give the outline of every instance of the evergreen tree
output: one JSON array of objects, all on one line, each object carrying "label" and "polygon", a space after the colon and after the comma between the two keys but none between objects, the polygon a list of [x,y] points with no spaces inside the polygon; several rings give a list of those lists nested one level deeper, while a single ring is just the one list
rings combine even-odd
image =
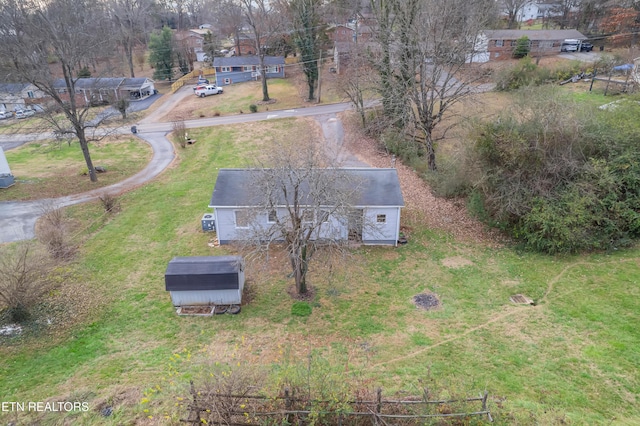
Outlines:
[{"label": "evergreen tree", "polygon": [[523,36],[517,40],[515,48],[513,52],[513,57],[518,59],[524,57],[528,55],[530,51],[530,41],[527,36]]},{"label": "evergreen tree", "polygon": [[166,26],[164,26],[161,32],[151,34],[149,44],[150,53],[149,58],[150,65],[154,68],[153,78],[161,80],[168,79],[169,81],[173,77],[174,57],[172,38],[172,32],[170,28]]}]

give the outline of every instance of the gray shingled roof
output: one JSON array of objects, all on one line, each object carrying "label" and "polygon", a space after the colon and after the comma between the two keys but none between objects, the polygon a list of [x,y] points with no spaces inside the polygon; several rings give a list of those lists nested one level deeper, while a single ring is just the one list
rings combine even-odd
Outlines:
[{"label": "gray shingled roof", "polygon": [[[245,56],[219,57],[215,57],[213,63],[213,67],[224,66],[228,66],[235,67],[249,65],[259,65],[260,61],[259,57],[255,55],[247,55]],[[285,61],[283,56],[265,56],[264,61],[266,65],[284,65]]]},{"label": "gray shingled roof", "polygon": [[0,93],[8,93],[15,94],[19,93],[31,84],[27,83],[0,83]]},{"label": "gray shingled roof", "polygon": [[[108,89],[116,90],[119,89],[133,89],[133,90],[141,88],[144,82],[148,80],[147,78],[135,78],[113,77],[111,78],[82,78],[76,79],[75,84],[76,91],[77,90]],[[64,79],[57,79],[54,83],[54,89],[66,89],[66,84]]]},{"label": "gray shingled roof", "polygon": [[[354,207],[381,206],[403,207],[404,203],[396,169],[358,168],[341,168],[339,173],[345,173],[353,177],[359,184],[361,191],[359,199],[351,201]],[[260,171],[253,169],[220,169],[211,199],[209,207],[249,207],[254,205],[254,195],[251,190],[254,186],[254,180]],[[287,204],[282,200],[281,205]]]},{"label": "gray shingled roof", "polygon": [[516,40],[521,37],[526,36],[531,40],[554,41],[568,39],[587,39],[587,37],[575,29],[569,29],[567,30],[485,30],[484,33],[490,40]]}]

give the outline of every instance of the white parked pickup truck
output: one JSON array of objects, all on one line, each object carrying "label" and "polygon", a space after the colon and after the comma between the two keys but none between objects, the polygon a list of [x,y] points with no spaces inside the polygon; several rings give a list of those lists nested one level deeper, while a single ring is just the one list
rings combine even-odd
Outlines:
[{"label": "white parked pickup truck", "polygon": [[195,91],[194,90],[195,95],[201,97],[205,97],[209,95],[214,95],[223,93],[223,89],[214,85],[207,85],[198,87]]}]

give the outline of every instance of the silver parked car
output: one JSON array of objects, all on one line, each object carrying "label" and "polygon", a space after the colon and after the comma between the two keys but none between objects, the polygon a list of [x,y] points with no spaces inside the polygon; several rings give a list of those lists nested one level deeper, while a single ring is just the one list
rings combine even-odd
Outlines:
[{"label": "silver parked car", "polygon": [[18,119],[23,119],[34,115],[35,113],[35,111],[30,109],[25,109],[27,110],[17,110],[15,113],[15,117]]},{"label": "silver parked car", "polygon": [[0,119],[4,119],[11,118],[13,115],[13,113],[9,111],[0,111]]}]

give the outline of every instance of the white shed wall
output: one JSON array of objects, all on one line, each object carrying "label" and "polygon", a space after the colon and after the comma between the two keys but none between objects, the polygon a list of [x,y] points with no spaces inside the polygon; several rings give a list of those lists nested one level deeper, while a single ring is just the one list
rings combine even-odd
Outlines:
[{"label": "white shed wall", "polygon": [[[400,218],[400,208],[396,207],[372,207],[364,210],[364,224],[362,236],[363,243],[368,244],[396,244],[398,237],[398,233]],[[386,219],[385,223],[377,223],[377,215],[385,215]]]},{"label": "white shed wall", "polygon": [[219,290],[178,291],[170,291],[173,306],[179,306],[208,305],[220,305],[241,304],[242,287],[241,289]]}]

